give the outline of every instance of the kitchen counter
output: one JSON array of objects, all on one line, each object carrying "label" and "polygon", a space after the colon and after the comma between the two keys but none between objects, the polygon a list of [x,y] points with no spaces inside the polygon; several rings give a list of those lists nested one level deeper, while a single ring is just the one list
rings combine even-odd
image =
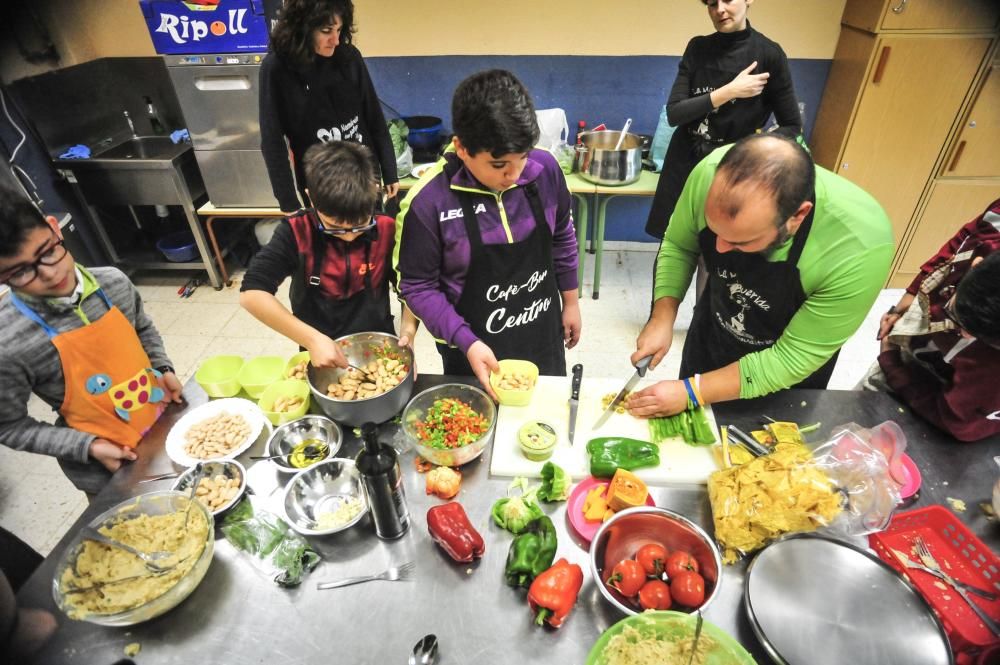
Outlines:
[{"label": "kitchen counter", "polygon": [[[491,523],[488,512],[494,500],[505,495],[510,479],[489,477],[489,452],[464,467],[460,500],[487,543],[485,558],[471,564],[456,564],[428,537],[425,516],[428,508],[441,502],[424,494],[424,477],[414,472],[412,451],[401,456],[412,527],[400,540],[384,542],[376,538],[368,520],[341,534],[310,540],[325,559],[298,589],[283,590],[264,577],[220,535],[214,560],[203,582],[186,601],[159,619],[128,628],[108,628],[67,620],[53,604],[51,589],[55,563],[75,531],[109,506],[145,491],[169,488],[171,481],[136,485],[135,480],[173,468],[162,447],[167,432],[186,409],[172,405],[143,441],[138,461],[120,470],[19,593],[21,606],[45,608],[55,614],[61,626],[37,659],[38,663],[117,663],[126,644],[137,642],[143,647],[137,663],[328,663],[405,662],[415,642],[429,632],[439,636],[441,665],[464,663],[582,663],[601,632],[622,618],[602,597],[590,575],[588,553],[568,528],[564,503],[542,504],[560,533],[558,555],[582,566],[585,580],[575,609],[559,631],[533,626],[524,591],[505,586],[502,572],[512,536]],[[971,444],[957,443],[916,418],[887,395],[846,391],[794,391],[714,406],[719,424],[735,424],[748,431],[759,426],[762,415],[803,423],[822,422],[821,432],[851,420],[868,427],[892,418],[908,436],[908,452],[923,473],[923,487],[911,508],[946,502],[948,496],[965,500],[969,510],[957,516],[995,551],[1000,549],[1000,525],[985,518],[977,504],[989,500],[996,470],[990,458],[1000,453],[1000,439]],[[733,635],[761,663],[769,662],[741,607],[745,562],[724,569],[719,593],[704,617]],[[657,505],[682,513],[711,532],[711,510],[703,486],[650,488]],[[417,564],[411,582],[377,582],[318,592],[316,582],[376,572],[410,560]],[[193,380],[184,389],[189,408],[206,402],[205,395]],[[446,377],[422,375],[413,393],[450,380]],[[339,456],[353,456],[361,444],[349,431]],[[262,453],[263,439],[238,459]],[[391,422],[382,426],[383,441],[397,429]],[[259,475],[250,471],[251,485]]]}]

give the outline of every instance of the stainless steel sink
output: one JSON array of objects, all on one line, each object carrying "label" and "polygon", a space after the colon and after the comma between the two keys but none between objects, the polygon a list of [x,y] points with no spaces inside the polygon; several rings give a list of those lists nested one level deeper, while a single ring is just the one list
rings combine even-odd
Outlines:
[{"label": "stainless steel sink", "polygon": [[155,159],[171,159],[178,153],[183,151],[186,146],[174,144],[169,137],[161,136],[137,136],[129,139],[119,144],[100,151],[93,155],[93,159],[107,160],[111,159],[138,160]]}]

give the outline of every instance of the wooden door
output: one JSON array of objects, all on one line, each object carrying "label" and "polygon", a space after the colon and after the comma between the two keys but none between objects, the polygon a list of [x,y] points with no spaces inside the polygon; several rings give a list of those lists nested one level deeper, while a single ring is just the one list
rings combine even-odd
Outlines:
[{"label": "wooden door", "polygon": [[863,92],[847,143],[837,166],[837,172],[860,186],[874,196],[885,209],[892,222],[897,244],[902,237],[930,175],[944,147],[945,141],[974,77],[990,44],[990,38],[953,36],[882,36],[877,43],[874,64]]},{"label": "wooden door", "polygon": [[941,246],[955,234],[959,228],[981,214],[991,202],[1000,197],[1000,179],[989,181],[954,181],[940,180],[936,181],[930,197],[916,225],[914,232],[890,284],[894,287],[905,287],[915,277],[921,265],[937,253]]},{"label": "wooden door", "polygon": [[889,0],[889,6],[884,15],[881,30],[937,30],[941,31],[954,30],[990,30],[996,27],[1000,16],[1000,3],[994,0]]},{"label": "wooden door", "polygon": [[953,148],[943,166],[941,175],[947,177],[1000,177],[1000,56],[994,60],[993,66],[986,74],[984,81],[956,139]]}]

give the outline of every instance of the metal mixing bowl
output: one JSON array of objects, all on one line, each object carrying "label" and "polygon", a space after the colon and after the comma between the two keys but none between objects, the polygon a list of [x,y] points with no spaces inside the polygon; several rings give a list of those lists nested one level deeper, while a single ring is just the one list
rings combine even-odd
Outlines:
[{"label": "metal mixing bowl", "polygon": [[[337,423],[323,416],[313,415],[308,415],[285,424],[275,429],[268,441],[266,448],[266,455],[288,455],[300,444],[309,439],[316,439],[328,446],[328,453],[321,459],[314,462],[311,466],[335,456],[341,447],[343,440],[343,432]],[[270,460],[281,471],[287,473],[298,473],[304,469],[292,466],[286,456]]]},{"label": "metal mixing bowl", "polygon": [[687,552],[698,562],[699,570],[705,581],[705,599],[700,609],[706,609],[717,594],[722,567],[720,554],[716,544],[701,527],[678,513],[659,507],[641,506],[620,511],[601,526],[592,541],[590,553],[592,575],[605,599],[625,614],[633,615],[641,613],[641,608],[633,604],[620,594],[603,583],[610,574],[611,569],[620,561],[633,558],[640,547],[650,543],[659,543],[669,551],[682,550]]},{"label": "metal mixing bowl", "polygon": [[325,414],[337,422],[353,427],[359,427],[366,422],[382,423],[397,415],[410,398],[414,386],[413,355],[409,348],[399,347],[397,336],[375,332],[362,332],[342,337],[336,340],[350,364],[363,368],[388,343],[389,349],[399,353],[402,361],[408,368],[405,378],[395,387],[383,394],[362,400],[338,400],[327,396],[327,387],[332,383],[336,383],[347,370],[339,368],[316,368],[310,365],[308,371],[309,384],[316,403]]},{"label": "metal mixing bowl", "polygon": [[610,186],[622,186],[636,182],[641,175],[643,143],[639,135],[627,133],[620,149],[615,150],[621,131],[604,130],[600,131],[585,132],[580,135],[581,145],[576,146],[580,178],[596,184]]},{"label": "metal mixing bowl", "polygon": [[[215,538],[213,517],[200,502],[195,501],[191,506],[192,511],[200,511],[209,524],[203,549],[194,564],[174,585],[161,595],[145,603],[128,610],[111,614],[91,614],[83,616],[81,620],[105,626],[130,626],[146,621],[161,615],[178,605],[198,586],[208,569],[213,557]],[[125,501],[109,509],[89,522],[89,526],[99,529],[120,519],[129,519],[142,515],[160,515],[186,510],[188,506],[188,495],[172,490],[166,490],[148,493]],[[71,594],[64,593],[60,585],[61,577],[67,568],[74,565],[83,543],[82,533],[78,533],[60,556],[53,581],[53,594],[56,604],[65,612],[71,611]]]},{"label": "metal mixing bowl", "polygon": [[[217,510],[211,511],[214,518],[218,518],[222,516],[238,503],[246,490],[246,470],[240,462],[233,460],[202,461],[203,478],[214,478],[219,475],[223,475],[228,479],[237,479],[239,483],[238,491],[230,501]],[[176,480],[171,489],[188,495],[196,472],[196,467],[191,467]]]},{"label": "metal mixing bowl", "polygon": [[[451,383],[430,388],[416,395],[407,405],[403,412],[401,425],[404,432],[413,443],[418,454],[425,459],[437,465],[452,466],[460,466],[478,457],[492,440],[495,428],[497,411],[494,403],[484,391],[466,384]],[[443,449],[429,447],[421,443],[415,426],[416,422],[423,419],[428,409],[439,399],[454,398],[463,402],[487,419],[490,427],[479,439],[463,447]]]},{"label": "metal mixing bowl", "polygon": [[[301,472],[292,478],[285,490],[283,505],[287,522],[300,534],[312,536],[328,535],[342,531],[358,523],[368,512],[368,503],[355,462],[342,458],[336,458],[319,463]],[[362,505],[361,511],[348,522],[327,529],[321,529],[318,524],[320,515],[326,512],[336,512],[347,497],[358,499]]]}]

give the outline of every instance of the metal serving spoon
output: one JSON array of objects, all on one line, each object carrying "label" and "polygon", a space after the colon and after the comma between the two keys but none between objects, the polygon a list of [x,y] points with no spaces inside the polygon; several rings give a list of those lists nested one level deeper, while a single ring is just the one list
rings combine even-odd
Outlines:
[{"label": "metal serving spoon", "polygon": [[82,529],[82,538],[120,549],[130,553],[142,560],[147,569],[155,573],[164,572],[177,566],[176,561],[168,565],[160,564],[162,560],[176,556],[173,552],[162,551],[150,552],[144,552],[105,535],[93,527],[87,526]]},{"label": "metal serving spoon", "polygon": [[[328,445],[324,443],[318,444],[308,444],[300,453],[307,459],[311,459],[315,457],[325,456],[329,449]],[[251,456],[250,460],[266,460],[289,457],[296,453],[293,451],[288,453],[275,455],[263,456]]]},{"label": "metal serving spoon", "polygon": [[413,649],[413,653],[408,657],[408,665],[433,665],[436,661],[438,649],[438,643],[436,635],[432,634],[428,634],[416,643]]}]

